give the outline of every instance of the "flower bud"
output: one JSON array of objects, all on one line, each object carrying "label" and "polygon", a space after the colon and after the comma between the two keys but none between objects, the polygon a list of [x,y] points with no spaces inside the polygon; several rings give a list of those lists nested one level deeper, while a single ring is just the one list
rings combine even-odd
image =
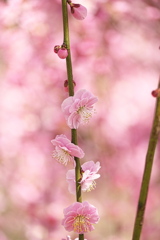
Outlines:
[{"label": "flower bud", "polygon": [[59,58],[64,59],[68,56],[68,52],[67,49],[61,48],[60,50],[59,48],[58,54]]},{"label": "flower bud", "polygon": [[160,97],[160,88],[157,89],[151,92],[152,96],[155,97]]},{"label": "flower bud", "polygon": [[82,20],[86,18],[87,14],[87,10],[84,6],[80,4],[75,4],[73,3],[69,6],[71,6],[71,12],[74,17],[79,20]]},{"label": "flower bud", "polygon": [[57,53],[58,53],[58,52],[61,47],[60,45],[56,45],[54,48],[54,52]]},{"label": "flower bud", "polygon": [[[64,83],[64,87],[66,92],[69,92],[68,84],[68,80],[65,80]],[[75,88],[76,84],[76,83],[73,79],[73,85]]]}]

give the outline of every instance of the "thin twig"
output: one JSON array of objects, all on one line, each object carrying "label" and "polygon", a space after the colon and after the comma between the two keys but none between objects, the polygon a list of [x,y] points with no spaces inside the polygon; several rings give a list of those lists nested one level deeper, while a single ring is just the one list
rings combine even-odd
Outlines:
[{"label": "thin twig", "polygon": [[[132,238],[132,240],[139,240],[140,238],[142,228],[147,199],[148,193],[149,184],[150,180],[153,163],[155,151],[157,143],[160,130],[160,98],[157,98],[156,105],[155,113],[153,122],[152,129],[150,136],[148,148],[146,156],[145,166],[142,180],[139,198],[138,203],[136,216],[135,220],[133,233]],[[160,87],[160,79],[159,81],[158,88]]]},{"label": "thin twig", "polygon": [[[62,6],[63,24],[64,41],[63,44],[67,47],[68,53],[68,55],[66,59],[67,74],[68,78],[69,96],[73,96],[74,94],[74,84],[72,70],[72,65],[70,49],[69,30],[68,17],[67,0],[62,0]],[[81,177],[81,167],[79,158],[75,157],[76,167],[75,167],[76,193],[76,201],[78,202],[82,202],[81,187],[80,183]],[[71,129],[71,141],[76,145],[78,144],[77,137],[77,130],[75,129]],[[79,240],[84,240],[84,234],[79,234]]]}]

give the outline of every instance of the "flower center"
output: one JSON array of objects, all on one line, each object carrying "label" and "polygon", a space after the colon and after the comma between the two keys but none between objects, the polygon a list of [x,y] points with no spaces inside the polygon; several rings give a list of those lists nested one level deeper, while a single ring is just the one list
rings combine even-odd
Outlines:
[{"label": "flower center", "polygon": [[82,122],[84,123],[88,123],[94,112],[93,108],[88,108],[85,106],[80,107],[77,111],[77,112],[81,117]]},{"label": "flower center", "polygon": [[60,163],[66,165],[67,165],[68,162],[74,158],[68,153],[69,152],[63,149],[60,149],[58,150],[53,151],[53,152],[52,156]]},{"label": "flower center", "polygon": [[87,217],[81,215],[77,215],[75,218],[73,225],[74,231],[78,233],[86,233],[86,232],[90,231],[90,229],[91,223],[89,222]]}]

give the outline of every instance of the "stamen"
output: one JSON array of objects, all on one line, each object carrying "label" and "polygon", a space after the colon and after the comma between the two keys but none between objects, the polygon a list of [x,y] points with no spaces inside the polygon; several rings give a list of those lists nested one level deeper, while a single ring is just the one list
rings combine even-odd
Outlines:
[{"label": "stamen", "polygon": [[96,187],[96,183],[93,179],[92,183],[86,191],[89,192],[92,190],[94,190]]},{"label": "stamen", "polygon": [[80,116],[81,114],[82,120],[83,123],[88,123],[94,112],[94,109],[88,108],[84,106],[82,107],[80,107],[77,112]]},{"label": "stamen", "polygon": [[91,231],[90,230],[91,223],[89,222],[87,217],[81,215],[77,215],[75,218],[75,220],[73,224],[74,231],[79,233]]},{"label": "stamen", "polygon": [[72,158],[72,156],[65,150],[63,149],[59,149],[61,150],[57,150],[53,151],[53,152],[52,156],[60,163],[66,165],[67,165],[67,164]]}]

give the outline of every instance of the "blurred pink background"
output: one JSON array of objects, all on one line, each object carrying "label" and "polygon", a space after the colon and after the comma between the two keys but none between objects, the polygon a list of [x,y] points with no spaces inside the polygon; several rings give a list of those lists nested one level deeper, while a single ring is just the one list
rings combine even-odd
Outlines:
[{"label": "blurred pink background", "polygon": [[[89,240],[127,240],[131,239],[143,169],[155,106],[155,101],[150,92],[158,87],[159,69],[160,4],[158,0],[129,1],[125,0],[86,0],[73,1],[84,5],[88,10],[87,19],[79,21],[69,14],[71,51],[72,55],[74,80],[76,84],[75,91],[85,87],[100,99],[96,105],[96,113],[88,126],[81,126],[78,131],[79,146],[85,151],[85,158],[81,161],[100,161],[102,167],[100,171],[101,178],[97,180],[97,187],[93,192],[83,193],[83,199],[88,201],[97,207],[101,218],[94,231],[84,236]],[[65,60],[60,59],[53,51],[54,46],[63,44],[61,0],[16,0],[4,1],[0,0],[0,109],[0,240],[60,240],[68,234],[61,225],[64,209],[75,201],[75,197],[69,193],[66,178],[66,172],[73,167],[69,164],[66,168],[51,158],[53,147],[50,141],[58,134],[64,134],[70,138],[70,130],[67,126],[60,107],[62,102],[69,95],[65,91],[63,85],[67,78]],[[159,172],[160,162],[160,149],[158,145],[154,163],[142,236],[141,240],[158,240],[160,235],[160,176]],[[78,236],[70,233],[73,238]]]}]

